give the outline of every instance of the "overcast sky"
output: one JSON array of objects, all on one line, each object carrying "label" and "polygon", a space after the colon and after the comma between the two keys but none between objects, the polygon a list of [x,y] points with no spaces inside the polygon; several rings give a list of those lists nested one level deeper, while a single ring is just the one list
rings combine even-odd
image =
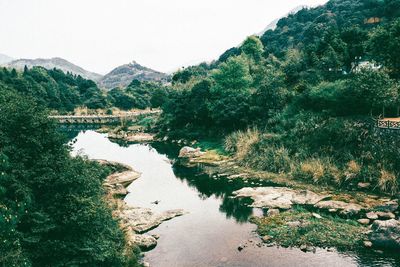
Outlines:
[{"label": "overcast sky", "polygon": [[134,60],[143,65],[165,72],[170,72],[180,67],[214,59],[227,49],[242,42],[245,37],[261,31],[273,20],[280,17],[299,5],[313,5],[324,4],[327,0],[0,0],[0,52],[16,58],[40,58],[61,57],[89,70],[104,74],[117,66]]}]

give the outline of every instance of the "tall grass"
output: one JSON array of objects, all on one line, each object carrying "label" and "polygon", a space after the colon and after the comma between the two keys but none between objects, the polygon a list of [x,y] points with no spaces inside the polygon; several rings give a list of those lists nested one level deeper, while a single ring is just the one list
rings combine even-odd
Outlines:
[{"label": "tall grass", "polygon": [[256,128],[252,128],[254,129],[248,129],[245,131],[237,131],[231,134],[225,138],[225,143],[224,141],[225,149],[225,150],[231,153],[233,153],[238,160],[243,160],[248,154],[251,148],[251,146],[255,144],[260,141],[260,133],[258,129]]},{"label": "tall grass", "polygon": [[392,195],[398,193],[398,183],[396,175],[394,173],[389,171],[385,169],[383,169],[380,171],[380,175],[378,179],[378,186],[381,191],[388,193]]}]

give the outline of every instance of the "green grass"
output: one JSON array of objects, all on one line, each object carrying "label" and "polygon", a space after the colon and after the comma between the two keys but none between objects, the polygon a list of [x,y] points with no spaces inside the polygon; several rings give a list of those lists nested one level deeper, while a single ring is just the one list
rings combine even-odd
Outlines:
[{"label": "green grass", "polygon": [[223,141],[224,140],[218,139],[206,139],[204,140],[200,140],[196,142],[195,146],[200,147],[202,151],[215,151],[217,154],[226,156],[227,155],[228,155],[224,148]]},{"label": "green grass", "polygon": [[[339,249],[355,249],[361,246],[365,236],[366,228],[351,220],[345,220],[340,218],[324,215],[322,219],[318,219],[313,217],[311,212],[301,208],[296,208],[293,210],[283,212],[276,216],[259,218],[252,218],[253,222],[257,224],[258,228],[258,233],[262,236],[268,235],[272,237],[272,241],[279,245],[287,247],[298,247],[302,245],[308,245],[318,247],[335,247]],[[289,226],[287,222],[301,222],[300,226]]]}]

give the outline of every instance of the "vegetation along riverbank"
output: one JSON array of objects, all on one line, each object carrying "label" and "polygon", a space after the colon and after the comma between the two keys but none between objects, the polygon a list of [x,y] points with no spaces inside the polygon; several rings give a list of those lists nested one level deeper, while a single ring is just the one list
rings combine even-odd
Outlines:
[{"label": "vegetation along riverbank", "polygon": [[[186,213],[182,210],[169,210],[158,213],[146,208],[130,206],[123,201],[129,184],[141,176],[128,166],[102,161],[91,161],[83,156],[71,157],[71,146],[59,130],[55,116],[64,115],[112,116],[108,122],[82,121],[96,126],[98,131],[119,142],[131,143],[156,141],[178,145],[181,151],[173,160],[174,164],[197,169],[215,179],[235,180],[242,179],[244,186],[229,192],[231,199],[246,199],[249,207],[262,209],[263,213],[251,218],[265,246],[297,247],[306,252],[312,252],[319,248],[343,250],[386,251],[398,252],[400,248],[399,198],[400,192],[400,0],[330,0],[324,5],[302,9],[279,20],[276,26],[259,35],[248,36],[239,46],[229,49],[216,60],[180,69],[170,77],[164,76],[162,81],[133,79],[116,88],[102,88],[100,84],[69,72],[37,66],[19,70],[0,67],[0,262],[5,266],[137,266],[141,264],[139,249],[150,250],[157,244],[157,237],[146,233],[164,221]],[[129,116],[138,109],[141,113],[134,118]]]}]

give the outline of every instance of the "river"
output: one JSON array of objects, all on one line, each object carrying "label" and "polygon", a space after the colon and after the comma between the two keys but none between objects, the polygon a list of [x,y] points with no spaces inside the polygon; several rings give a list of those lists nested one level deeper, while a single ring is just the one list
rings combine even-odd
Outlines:
[{"label": "river", "polygon": [[[112,142],[104,135],[91,130],[79,132],[72,143],[72,154],[78,154],[85,155],[92,159],[103,159],[128,164],[143,175],[128,187],[129,193],[124,200],[133,206],[148,207],[155,211],[164,211],[170,209],[183,209],[189,213],[163,223],[157,228],[148,233],[160,235],[156,248],[145,253],[145,261],[156,267],[191,266],[298,266],[400,266],[400,261],[398,257],[368,251],[340,253],[335,251],[330,252],[319,248],[315,253],[305,253],[297,249],[270,247],[263,246],[259,247],[260,241],[255,232],[255,225],[248,222],[249,216],[262,214],[262,211],[247,207],[245,200],[230,199],[230,193],[234,190],[245,186],[241,180],[230,182],[225,179],[218,179],[199,174],[194,170],[174,168],[171,162],[176,155],[178,149],[159,144],[149,145],[143,144],[121,145]],[[237,250],[239,245],[247,246],[241,251]],[[160,201],[158,205],[151,204],[156,200]]]}]

